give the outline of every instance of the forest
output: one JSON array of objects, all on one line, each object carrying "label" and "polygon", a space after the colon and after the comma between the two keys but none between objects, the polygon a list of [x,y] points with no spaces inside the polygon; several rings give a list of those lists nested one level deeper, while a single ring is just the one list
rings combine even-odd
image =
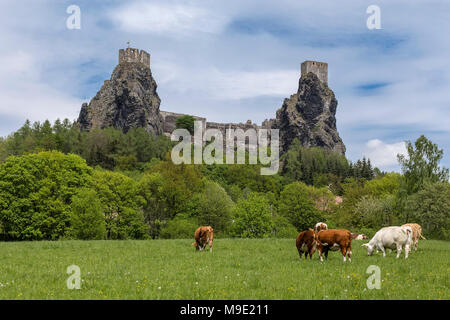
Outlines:
[{"label": "forest", "polygon": [[[25,123],[19,130],[0,140],[0,238],[5,241],[83,239],[162,239],[191,238],[198,225],[212,225],[218,238],[295,238],[298,232],[311,227],[318,221],[325,221],[330,228],[344,228],[372,236],[380,227],[413,222],[421,224],[426,238],[450,240],[450,194],[449,171],[439,165],[444,152],[424,136],[406,143],[408,154],[397,156],[402,172],[383,172],[372,166],[370,159],[364,158],[353,163],[344,156],[319,147],[305,148],[295,139],[288,150],[281,158],[281,169],[278,174],[270,176],[260,175],[260,165],[174,165],[170,159],[170,151],[175,143],[165,136],[153,137],[141,128],[133,128],[125,133],[118,129],[110,128],[81,131],[77,122],[65,121]],[[179,122],[180,127],[187,125]]]}]

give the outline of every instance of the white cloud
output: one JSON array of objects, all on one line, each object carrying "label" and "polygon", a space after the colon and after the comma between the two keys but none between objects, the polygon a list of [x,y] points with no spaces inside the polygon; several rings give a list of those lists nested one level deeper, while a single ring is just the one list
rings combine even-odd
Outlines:
[{"label": "white cloud", "polygon": [[113,9],[110,13],[110,17],[123,31],[131,32],[157,34],[166,36],[172,34],[180,34],[184,35],[195,32],[216,33],[220,32],[223,26],[227,23],[227,19],[216,12],[212,12],[204,8],[181,4],[173,3],[151,3],[139,1],[121,6]]},{"label": "white cloud", "polygon": [[67,92],[60,91],[53,88],[42,80],[42,71],[34,57],[28,52],[21,50],[18,51],[11,51],[0,56],[0,69],[5,72],[0,73],[0,95],[2,99],[0,106],[0,114],[10,117],[44,121],[43,120],[48,119],[53,121],[58,118],[62,118],[66,116],[75,119],[81,104],[81,100],[70,96]]},{"label": "white cloud", "polygon": [[187,66],[178,66],[178,68],[169,64],[156,68],[163,76],[158,79],[160,85],[168,86],[174,88],[174,92],[181,94],[194,91],[204,96],[217,100],[235,100],[259,97],[260,96],[276,96],[285,97],[297,91],[298,85],[299,72],[295,70],[278,70],[256,71],[225,71],[214,68],[206,68],[202,70],[196,70]]},{"label": "white cloud", "polygon": [[397,165],[397,154],[406,154],[406,147],[404,142],[393,143],[391,144],[385,143],[378,139],[373,139],[366,142],[366,147],[364,153],[363,153],[365,157],[370,159],[373,165],[382,169],[386,169],[391,167]]}]

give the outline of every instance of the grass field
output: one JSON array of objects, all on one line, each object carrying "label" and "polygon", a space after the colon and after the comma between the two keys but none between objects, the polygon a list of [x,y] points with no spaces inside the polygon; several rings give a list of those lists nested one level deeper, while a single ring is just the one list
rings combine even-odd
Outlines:
[{"label": "grass field", "polygon": [[[0,299],[446,299],[450,298],[449,283],[450,263],[450,242],[428,240],[419,242],[419,251],[411,253],[409,259],[395,259],[395,251],[384,258],[379,254],[368,257],[360,241],[353,241],[353,258],[351,263],[343,263],[340,252],[330,252],[328,260],[321,264],[316,253],[311,261],[299,260],[294,240],[262,239],[255,240],[233,239],[215,239],[213,252],[196,252],[190,240],[116,241],[75,241],[0,243]],[[69,276],[66,272],[68,266],[73,264],[81,267],[81,290],[69,290],[65,282]],[[366,281],[370,275],[365,272],[369,265],[378,265],[381,270],[381,289],[367,290]]]}]

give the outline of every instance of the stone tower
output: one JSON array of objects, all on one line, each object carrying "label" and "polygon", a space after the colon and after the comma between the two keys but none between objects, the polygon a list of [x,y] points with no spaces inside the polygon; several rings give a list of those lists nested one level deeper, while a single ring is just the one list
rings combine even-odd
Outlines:
[{"label": "stone tower", "polygon": [[148,67],[150,67],[150,54],[143,50],[141,50],[134,48],[129,48],[125,49],[120,49],[119,52],[119,64],[121,64],[127,62],[134,62],[141,63]]},{"label": "stone tower", "polygon": [[310,72],[314,74],[318,77],[320,81],[328,85],[328,64],[323,62],[311,61],[304,61],[301,65],[301,76],[305,75]]}]

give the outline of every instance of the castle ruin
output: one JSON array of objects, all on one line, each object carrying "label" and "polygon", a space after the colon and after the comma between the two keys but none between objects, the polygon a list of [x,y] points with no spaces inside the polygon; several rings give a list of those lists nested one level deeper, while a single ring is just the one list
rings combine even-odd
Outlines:
[{"label": "castle ruin", "polygon": [[321,81],[327,85],[328,85],[328,64],[323,62],[311,61],[304,61],[301,65],[301,76],[305,75],[310,72],[315,74],[319,79]]},{"label": "castle ruin", "polygon": [[128,48],[126,49],[120,49],[119,52],[119,64],[130,62],[141,63],[150,68],[150,54],[143,50],[141,50],[134,48]]},{"label": "castle ruin", "polygon": [[[133,127],[143,127],[149,132],[156,135],[163,134],[170,137],[176,126],[177,119],[187,114],[176,113],[160,110],[160,99],[156,91],[157,85],[151,73],[150,64],[150,54],[145,51],[134,48],[119,49],[119,62],[112,74],[89,104],[83,103],[78,120],[81,129],[90,130],[93,126],[122,128],[125,132]],[[301,65],[301,75],[298,92],[285,99],[281,108],[276,111],[276,118],[266,120],[260,125],[254,123],[250,120],[244,123],[228,123],[208,122],[206,118],[193,116],[195,120],[201,121],[203,130],[214,129],[222,133],[223,138],[227,136],[227,130],[244,130],[253,129],[257,131],[261,130],[280,129],[281,150],[286,151],[294,138],[300,139],[303,146],[318,146],[326,148],[345,154],[345,147],[337,131],[335,114],[337,102],[332,91],[328,87],[328,63],[313,61],[304,61]]]}]

